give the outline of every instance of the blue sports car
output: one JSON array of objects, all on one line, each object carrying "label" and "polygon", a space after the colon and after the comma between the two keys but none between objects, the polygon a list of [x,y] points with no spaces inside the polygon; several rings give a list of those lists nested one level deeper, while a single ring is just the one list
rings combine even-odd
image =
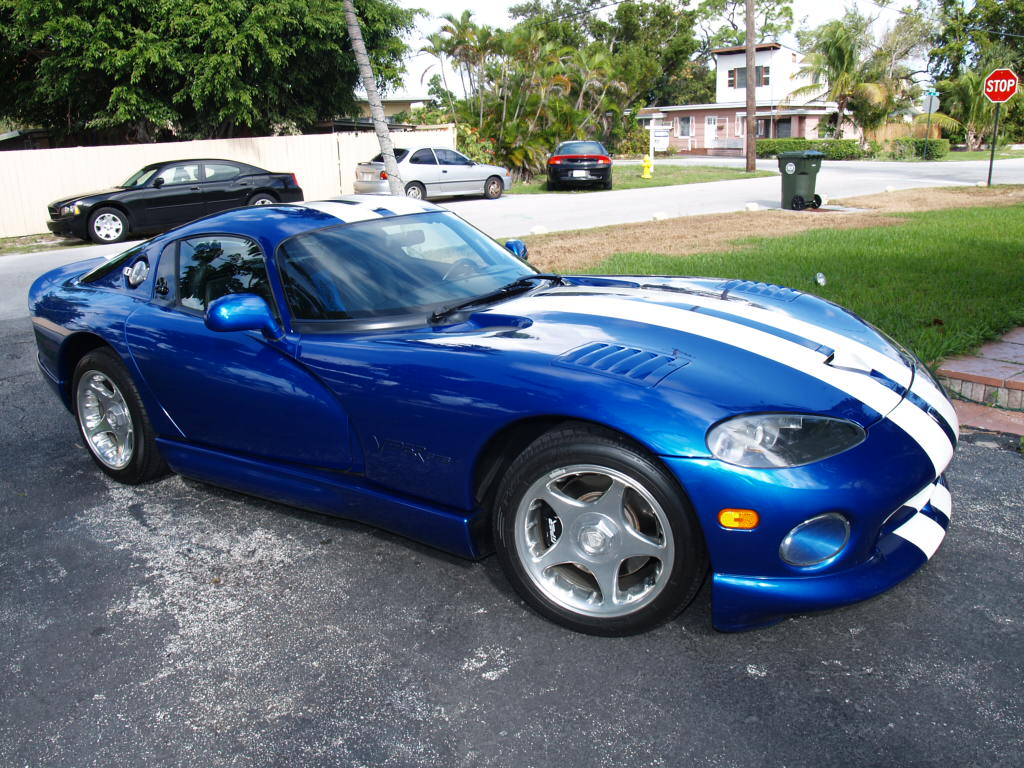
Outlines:
[{"label": "blue sports car", "polygon": [[140,484],[170,471],[276,501],[369,523],[471,559],[495,551],[512,584],[536,611],[572,629],[606,636],[638,632],[674,617],[687,606],[710,571],[714,626],[728,631],[768,625],[788,615],[843,605],[874,596],[908,577],[933,555],[945,535],[952,504],[943,476],[958,440],[956,412],[924,366],[877,330],[838,306],[797,290],[736,280],[640,276],[567,276],[539,273],[529,265],[520,240],[502,247],[450,212],[416,199],[351,196],[328,201],[238,209],[206,217],[131,248],[113,258],[69,265],[39,277],[28,295],[43,375],[70,410],[98,467],[120,482]]}]

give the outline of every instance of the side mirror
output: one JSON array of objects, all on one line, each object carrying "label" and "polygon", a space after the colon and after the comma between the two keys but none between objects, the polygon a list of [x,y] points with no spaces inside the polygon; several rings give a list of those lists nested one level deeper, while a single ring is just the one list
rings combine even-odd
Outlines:
[{"label": "side mirror", "polygon": [[159,188],[163,186],[165,182],[164,178],[160,177],[156,177],[153,181],[153,188]]},{"label": "side mirror", "polygon": [[283,335],[283,331],[267,303],[262,297],[252,294],[228,294],[213,301],[207,309],[205,316],[205,327],[217,332],[229,332],[253,330],[260,330],[269,340],[279,340]]},{"label": "side mirror", "polygon": [[525,242],[519,239],[505,241],[504,247],[516,256],[524,261],[527,261],[529,252]]}]

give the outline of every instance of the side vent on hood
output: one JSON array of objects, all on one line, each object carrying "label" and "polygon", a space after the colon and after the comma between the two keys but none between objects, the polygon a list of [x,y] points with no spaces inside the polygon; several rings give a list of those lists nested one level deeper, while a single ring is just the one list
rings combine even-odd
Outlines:
[{"label": "side vent on hood", "polygon": [[760,282],[735,280],[726,284],[722,293],[722,298],[727,298],[730,294],[734,294],[759,299],[766,299],[785,303],[793,301],[803,294],[799,291],[786,287]]},{"label": "side vent on hood", "polygon": [[640,384],[653,387],[670,373],[684,366],[690,361],[686,358],[613,344],[594,342],[575,349],[553,360],[553,364],[570,368],[580,368],[596,373],[627,380]]}]

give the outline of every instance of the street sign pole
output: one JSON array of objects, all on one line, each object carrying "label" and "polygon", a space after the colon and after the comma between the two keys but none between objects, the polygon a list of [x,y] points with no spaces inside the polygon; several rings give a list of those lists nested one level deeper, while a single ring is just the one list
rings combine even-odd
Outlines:
[{"label": "street sign pole", "polygon": [[998,137],[998,131],[1001,102],[997,102],[995,110],[994,127],[991,143],[990,160],[987,185],[988,187],[992,187],[992,174],[997,141]]},{"label": "street sign pole", "polygon": [[928,115],[925,140],[924,151],[925,160],[930,160],[930,139],[931,141],[930,130],[931,119],[934,103],[933,98],[938,95],[938,92],[930,89],[927,93],[928,99]]},{"label": "street sign pole", "polygon": [[993,132],[991,137],[990,160],[987,185],[991,188],[993,167],[997,141],[1000,111],[1001,104],[1016,95],[1020,85],[1020,80],[1013,70],[1006,68],[998,68],[991,73],[984,79],[984,96],[990,101],[996,104]]}]

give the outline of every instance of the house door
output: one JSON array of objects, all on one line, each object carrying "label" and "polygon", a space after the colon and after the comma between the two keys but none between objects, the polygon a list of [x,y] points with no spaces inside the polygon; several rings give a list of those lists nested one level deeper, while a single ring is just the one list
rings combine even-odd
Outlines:
[{"label": "house door", "polygon": [[787,138],[791,137],[791,118],[782,118],[777,120],[776,126],[777,136],[779,138]]},{"label": "house door", "polygon": [[718,116],[706,116],[705,121],[705,125],[704,144],[706,148],[713,148],[718,146]]}]

